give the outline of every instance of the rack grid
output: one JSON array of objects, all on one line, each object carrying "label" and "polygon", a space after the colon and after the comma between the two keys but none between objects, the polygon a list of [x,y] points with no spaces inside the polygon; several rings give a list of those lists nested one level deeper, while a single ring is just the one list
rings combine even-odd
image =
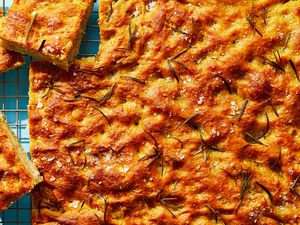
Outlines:
[{"label": "rack grid", "polygon": [[[10,71],[6,73],[0,74],[0,109],[5,115],[9,124],[19,139],[23,147],[29,155],[29,144],[30,140],[27,128],[28,122],[28,110],[27,112],[29,84],[28,78],[29,66],[30,61],[36,60],[28,56],[24,56],[26,63],[21,67],[15,70]],[[26,195],[6,210],[0,213],[0,225],[31,225],[31,200],[30,195]],[[100,41],[99,34],[99,29],[97,21],[98,19],[98,2],[96,2],[94,6],[93,12],[91,17],[81,44],[80,51],[78,58],[92,56],[97,54]],[[4,15],[12,2],[12,0],[0,0],[0,7],[3,7]]]}]

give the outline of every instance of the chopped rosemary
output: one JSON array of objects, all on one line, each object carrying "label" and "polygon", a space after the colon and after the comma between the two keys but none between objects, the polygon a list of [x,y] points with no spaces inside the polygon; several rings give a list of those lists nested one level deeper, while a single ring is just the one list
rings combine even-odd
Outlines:
[{"label": "chopped rosemary", "polygon": [[172,61],[178,58],[182,55],[186,53],[192,46],[189,46],[189,47],[176,55],[170,59]]},{"label": "chopped rosemary", "polygon": [[254,21],[253,20],[253,16],[256,16],[252,14],[252,10],[246,18],[248,22],[253,29],[255,31],[261,36],[263,36],[263,34],[258,30]]},{"label": "chopped rosemary", "polygon": [[31,16],[31,21],[27,30],[25,41],[26,43],[28,39],[31,31],[32,29],[33,24],[38,14],[36,11],[33,11],[31,15],[32,17]]},{"label": "chopped rosemary", "polygon": [[107,12],[107,18],[106,22],[108,22],[112,15],[113,10],[112,3],[110,3],[110,10],[108,14]]},{"label": "chopped rosemary", "polygon": [[95,216],[96,216],[98,220],[100,225],[107,225],[107,213],[109,205],[107,201],[107,197],[102,197],[104,202],[103,211],[103,221],[95,212]]},{"label": "chopped rosemary", "polygon": [[201,114],[198,112],[193,114],[183,122],[182,125],[184,125],[188,123],[192,120],[199,115]]},{"label": "chopped rosemary", "polygon": [[109,91],[105,94],[100,102],[99,102],[101,105],[106,103],[111,97],[114,89],[116,85],[117,84],[113,84]]},{"label": "chopped rosemary", "polygon": [[297,184],[300,177],[300,173],[293,182],[293,183],[290,188],[290,189],[294,194],[299,195],[299,193],[295,190],[296,184]]},{"label": "chopped rosemary", "polygon": [[174,76],[178,83],[179,83],[179,78],[176,72],[171,64],[171,61],[168,59],[167,61],[169,69],[170,70],[172,75]]},{"label": "chopped rosemary", "polygon": [[211,205],[207,204],[204,205],[210,210],[210,212],[213,214],[215,222],[218,223],[218,216],[219,212],[214,209]]},{"label": "chopped rosemary", "polygon": [[69,144],[64,147],[68,147],[66,148],[71,147],[78,145],[81,146],[84,144],[84,140],[78,140],[80,141],[76,141]]},{"label": "chopped rosemary", "polygon": [[284,67],[283,67],[277,63],[263,56],[264,59],[266,63],[273,67],[277,70],[279,70],[283,72],[285,72],[285,71]]},{"label": "chopped rosemary", "polygon": [[291,66],[298,81],[300,82],[299,76],[294,63],[290,58],[289,62]]},{"label": "chopped rosemary", "polygon": [[278,49],[275,49],[275,51],[273,51],[273,54],[276,60],[276,61],[281,62],[282,60]]},{"label": "chopped rosemary", "polygon": [[156,140],[152,134],[145,130],[144,131],[147,135],[151,137],[151,138],[154,142],[154,146],[153,148],[155,152],[151,154],[149,154],[140,158],[138,161],[146,160],[152,158],[154,158],[151,162],[150,164],[156,160],[160,155],[158,144]]},{"label": "chopped rosemary", "polygon": [[268,117],[267,113],[265,113],[266,119],[266,126],[264,130],[264,131],[261,132],[256,138],[256,139],[260,139],[266,135],[270,129],[269,117]]},{"label": "chopped rosemary", "polygon": [[269,198],[271,203],[273,203],[273,198],[271,192],[263,185],[257,181],[256,182],[267,194]]},{"label": "chopped rosemary", "polygon": [[134,45],[134,40],[137,30],[137,26],[135,25],[133,32],[132,30],[131,23],[129,23],[129,29],[128,27],[129,35],[129,39],[130,49],[133,49]]},{"label": "chopped rosemary", "polygon": [[273,111],[278,118],[279,116],[278,112],[275,107],[272,103],[270,104]]},{"label": "chopped rosemary", "polygon": [[170,138],[177,140],[181,145],[181,148],[183,148],[184,143],[178,138],[171,135],[167,137]]},{"label": "chopped rosemary", "polygon": [[278,151],[278,156],[276,160],[271,166],[273,168],[277,166],[277,165],[281,159],[282,149],[280,145],[279,144]]},{"label": "chopped rosemary", "polygon": [[262,11],[262,16],[265,27],[267,25],[266,20],[266,15],[268,11],[267,8],[263,8]]},{"label": "chopped rosemary", "polygon": [[223,77],[219,75],[216,76],[219,77],[224,83],[230,95],[231,93],[232,95],[232,90],[227,80]]},{"label": "chopped rosemary", "polygon": [[146,84],[146,81],[144,80],[139,79],[134,77],[126,76],[120,76],[120,77],[132,80],[138,83],[142,84]]},{"label": "chopped rosemary", "polygon": [[85,152],[83,151],[84,160],[84,164],[82,168],[81,168],[84,172],[86,170],[87,164],[87,156]]},{"label": "chopped rosemary", "polygon": [[189,36],[193,36],[192,35],[188,33],[183,31],[177,27],[171,24],[171,22],[169,22],[165,17],[165,20],[168,26],[175,32],[181,33],[181,34]]},{"label": "chopped rosemary", "polygon": [[98,108],[99,107],[93,106],[92,106],[94,109],[101,113],[101,114],[105,119],[107,122],[110,127],[111,125],[111,124],[108,118],[103,112],[103,111]]},{"label": "chopped rosemary", "polygon": [[243,171],[241,175],[242,175],[242,184],[240,192],[238,207],[237,206],[237,209],[243,200],[245,192],[250,181],[253,175],[252,174],[248,169],[247,171]]},{"label": "chopped rosemary", "polygon": [[46,40],[44,39],[43,39],[38,49],[38,52],[42,50],[45,44]]},{"label": "chopped rosemary", "polygon": [[172,209],[177,209],[178,207],[179,206],[171,203],[178,200],[178,198],[176,197],[172,197],[172,194],[168,194],[161,196],[159,199],[160,203],[165,207],[174,218],[176,218],[176,216],[172,211]]},{"label": "chopped rosemary", "polygon": [[240,121],[244,113],[246,107],[249,101],[250,100],[246,99],[242,106],[238,117],[237,120]]},{"label": "chopped rosemary", "polygon": [[265,145],[264,143],[263,143],[258,139],[251,134],[247,132],[246,131],[245,136],[247,141],[251,143],[256,143],[262,145],[266,146]]},{"label": "chopped rosemary", "polygon": [[107,201],[107,198],[109,197],[103,197],[104,204],[103,217],[103,221],[104,225],[108,224],[107,223],[107,213],[109,205]]},{"label": "chopped rosemary", "polygon": [[202,135],[200,130],[200,136],[202,145],[205,147],[206,147],[211,150],[220,152],[224,152],[224,150],[215,146],[213,146],[208,143],[204,140]]},{"label": "chopped rosemary", "polygon": [[285,39],[284,46],[283,48],[286,49],[288,43],[291,37],[291,33],[287,34],[287,35]]}]

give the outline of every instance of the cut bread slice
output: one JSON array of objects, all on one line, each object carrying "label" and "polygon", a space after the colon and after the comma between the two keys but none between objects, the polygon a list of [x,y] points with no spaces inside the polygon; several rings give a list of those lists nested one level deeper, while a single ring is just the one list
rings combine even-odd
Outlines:
[{"label": "cut bread slice", "polygon": [[[13,69],[18,67],[24,64],[24,60],[21,55],[20,53],[16,53],[5,49],[6,48],[0,47],[0,73],[5,72],[10,69]],[[0,17],[4,16],[3,15],[3,11],[1,7],[0,9]],[[0,40],[0,44],[1,46],[1,42]]]},{"label": "cut bread slice", "polygon": [[7,123],[5,116],[0,112],[0,210],[4,210],[12,203],[21,197],[29,192],[33,189],[35,185],[42,181],[42,177],[41,177],[39,172],[32,162],[30,161],[14,133],[11,129]]},{"label": "cut bread slice", "polygon": [[0,19],[0,37],[2,40],[2,46],[7,49],[29,55],[38,58],[46,60],[60,67],[65,70],[67,70],[78,54],[82,36],[89,18],[92,12],[94,1],[92,0],[75,1],[67,0],[60,1],[40,0],[34,2],[26,0],[17,1],[15,0],[9,10],[6,16]]}]

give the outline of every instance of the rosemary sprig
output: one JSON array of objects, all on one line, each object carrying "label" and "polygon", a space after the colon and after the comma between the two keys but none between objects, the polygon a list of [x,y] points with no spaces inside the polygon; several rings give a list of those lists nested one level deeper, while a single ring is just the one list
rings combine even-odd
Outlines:
[{"label": "rosemary sprig", "polygon": [[230,95],[231,93],[232,95],[232,90],[227,80],[223,77],[219,75],[216,76],[219,77],[224,83]]},{"label": "rosemary sprig", "polygon": [[273,198],[271,192],[263,185],[257,181],[256,182],[258,185],[259,186],[266,192],[269,198],[271,203],[273,203]]},{"label": "rosemary sprig", "polygon": [[207,204],[204,205],[210,210],[210,211],[213,215],[215,222],[218,223],[218,216],[219,212],[214,209],[211,205]]},{"label": "rosemary sprig", "polygon": [[293,183],[290,188],[290,189],[294,194],[299,195],[299,194],[295,189],[297,183],[298,183],[300,177],[300,173],[293,182]]},{"label": "rosemary sprig", "polygon": [[300,81],[299,76],[294,63],[290,58],[289,62],[297,79],[300,83]]},{"label": "rosemary sprig", "polygon": [[250,100],[246,99],[242,106],[238,117],[237,120],[240,121],[244,113],[246,107],[249,101]]},{"label": "rosemary sprig", "polygon": [[135,81],[136,82],[142,84],[146,84],[146,81],[144,80],[139,79],[134,77],[126,76],[120,76],[120,77]]},{"label": "rosemary sprig", "polygon": [[134,40],[136,35],[137,29],[137,28],[136,24],[133,31],[132,28],[131,23],[129,23],[129,29],[128,27],[129,35],[129,41],[130,49],[132,50],[134,46]]},{"label": "rosemary sprig", "polygon": [[178,207],[178,205],[175,205],[171,203],[178,200],[178,198],[176,197],[172,197],[172,192],[171,194],[167,194],[160,197],[159,200],[163,207],[164,206],[175,219],[176,217],[177,216],[173,213],[172,209],[177,209]]},{"label": "rosemary sprig", "polygon": [[108,118],[103,112],[102,110],[95,106],[92,106],[94,109],[101,113],[101,114],[105,119],[107,122],[110,127],[111,125],[110,120]]},{"label": "rosemary sprig", "polygon": [[31,31],[32,29],[33,24],[38,14],[36,11],[33,11],[31,15],[32,17],[31,16],[31,21],[29,26],[27,30],[25,41],[26,43],[28,39]]},{"label": "rosemary sprig", "polygon": [[273,67],[277,70],[284,72],[285,72],[285,71],[284,67],[283,67],[277,63],[271,60],[264,56],[263,57],[266,63]]},{"label": "rosemary sprig", "polygon": [[112,15],[113,10],[112,3],[110,3],[110,9],[108,14],[107,12],[107,18],[106,22],[108,22],[110,19]]},{"label": "rosemary sprig", "polygon": [[185,120],[182,124],[183,125],[187,124],[188,123],[192,120],[199,115],[201,114],[198,112],[193,114]]},{"label": "rosemary sprig", "polygon": [[286,34],[288,35],[286,36],[283,49],[286,49],[288,43],[291,37],[291,33],[288,33],[290,34]]},{"label": "rosemary sprig", "polygon": [[179,78],[176,72],[171,64],[171,61],[168,59],[167,61],[169,69],[171,73],[177,81],[179,84]]},{"label": "rosemary sprig", "polygon": [[38,52],[42,50],[45,44],[46,40],[44,39],[43,39],[38,49]]}]

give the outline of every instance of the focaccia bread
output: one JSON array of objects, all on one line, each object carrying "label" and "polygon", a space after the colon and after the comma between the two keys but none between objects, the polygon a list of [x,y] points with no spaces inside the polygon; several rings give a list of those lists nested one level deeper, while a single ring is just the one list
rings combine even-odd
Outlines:
[{"label": "focaccia bread", "polygon": [[76,62],[69,72],[65,72],[44,62],[32,62],[30,72],[30,92],[29,115],[32,157],[46,179],[33,194],[32,224],[181,224],[277,225],[281,223],[295,225],[300,223],[300,171],[299,167],[300,151],[299,127],[300,123],[299,41],[300,33],[299,23],[300,1],[290,1],[249,1],[161,1],[121,0],[116,2],[105,0],[100,2],[100,25],[101,41],[99,56]]},{"label": "focaccia bread", "polygon": [[22,148],[17,138],[7,123],[4,116],[0,111],[0,211],[4,210],[11,204],[18,199],[32,190],[36,184],[40,182],[42,178],[41,178],[37,169],[29,159],[28,160],[27,154]]},{"label": "focaccia bread", "polygon": [[35,1],[25,0],[15,0],[5,16],[0,21],[0,37],[2,41],[1,45],[7,49],[18,52],[49,61],[67,71],[77,55],[79,50],[80,44],[86,25],[91,14],[94,2],[93,0],[83,0],[79,1],[65,0],[46,1],[42,0]]},{"label": "focaccia bread", "polygon": [[[24,61],[21,55],[21,54],[10,51],[0,47],[0,73],[4,72],[10,69],[16,68],[24,64]],[[0,19],[3,15],[3,11],[1,7],[0,10]]]}]

